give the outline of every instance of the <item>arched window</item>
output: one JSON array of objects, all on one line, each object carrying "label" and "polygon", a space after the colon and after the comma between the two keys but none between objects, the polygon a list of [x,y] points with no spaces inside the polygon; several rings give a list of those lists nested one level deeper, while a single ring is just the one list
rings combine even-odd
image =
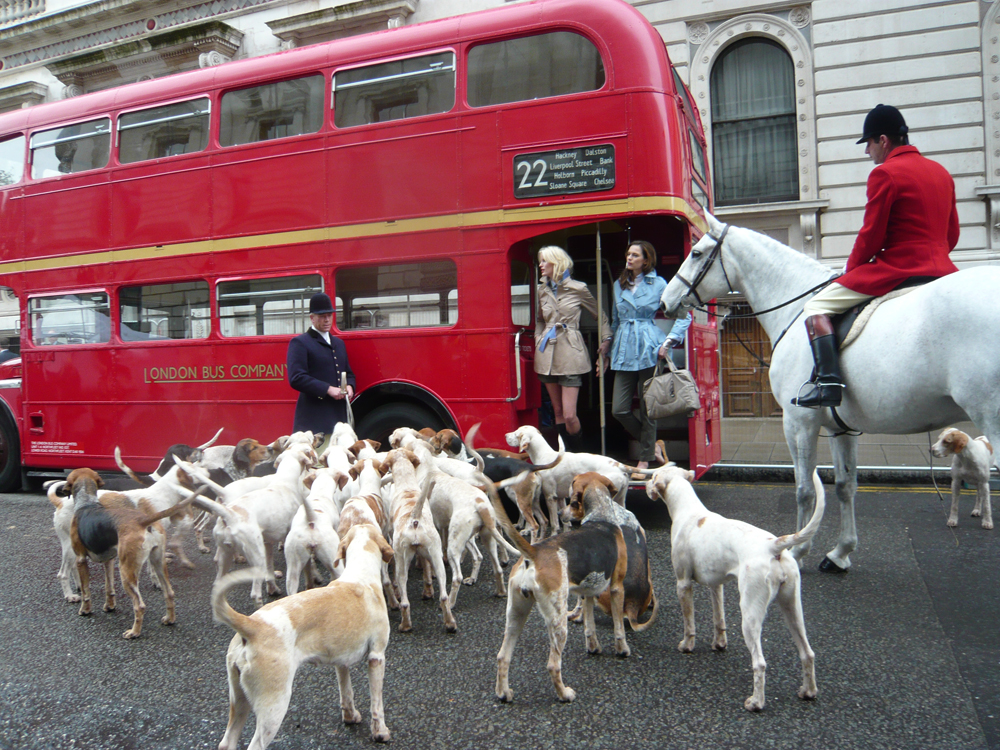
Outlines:
[{"label": "arched window", "polygon": [[720,206],[798,200],[799,194],[796,128],[795,76],[791,58],[782,46],[765,38],[751,37],[735,42],[721,53],[712,68],[710,85],[714,173],[715,203]]}]

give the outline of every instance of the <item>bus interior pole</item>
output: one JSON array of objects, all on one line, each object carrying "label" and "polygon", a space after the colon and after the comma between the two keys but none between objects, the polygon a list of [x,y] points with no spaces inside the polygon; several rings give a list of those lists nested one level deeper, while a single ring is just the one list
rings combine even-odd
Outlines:
[{"label": "bus interior pole", "polygon": [[606,455],[606,419],[604,395],[604,380],[605,370],[604,355],[600,352],[602,332],[603,308],[602,273],[602,253],[600,227],[598,222],[596,236],[597,303],[598,359],[598,390],[601,448],[601,454]]}]

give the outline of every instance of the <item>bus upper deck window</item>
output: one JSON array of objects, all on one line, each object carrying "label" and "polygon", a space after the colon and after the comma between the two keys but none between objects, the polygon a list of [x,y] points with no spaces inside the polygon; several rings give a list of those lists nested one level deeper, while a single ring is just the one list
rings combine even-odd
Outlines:
[{"label": "bus upper deck window", "polygon": [[23,178],[25,138],[21,135],[0,142],[0,186],[13,185]]},{"label": "bus upper deck window", "polygon": [[451,111],[455,103],[455,56],[452,51],[439,53],[351,69],[336,71],[333,83],[335,124],[339,129]]},{"label": "bus upper deck window", "polygon": [[605,71],[599,51],[589,40],[573,32],[553,32],[543,34],[478,45],[470,50],[468,57],[468,102],[470,106],[479,107],[544,98],[596,90],[604,87]]},{"label": "bus upper deck window", "polygon": [[217,292],[221,336],[228,337],[278,335],[303,333],[309,326],[309,300],[314,294],[323,291],[323,278],[317,274],[219,281]]},{"label": "bus upper deck window", "polygon": [[323,117],[324,77],[317,74],[293,80],[282,81],[225,93],[221,99],[220,142],[223,147],[295,136],[317,132],[322,127]]},{"label": "bus upper deck window", "polygon": [[206,339],[210,332],[209,286],[207,281],[196,280],[162,284],[121,288],[119,295],[120,325],[120,336],[123,341],[138,341],[172,339]]},{"label": "bus upper deck window", "polygon": [[122,114],[118,119],[119,161],[123,164],[201,151],[207,147],[209,132],[209,98],[202,98],[183,102]]},{"label": "bus upper deck window", "polygon": [[75,344],[106,343],[110,341],[110,316],[109,298],[106,292],[80,292],[54,296],[36,297],[29,299],[29,313],[33,345],[37,346]]},{"label": "bus upper deck window", "polygon": [[32,135],[30,143],[32,168],[31,174],[34,179],[38,179],[85,171],[105,167],[109,160],[111,127],[108,117],[46,131],[37,132]]}]

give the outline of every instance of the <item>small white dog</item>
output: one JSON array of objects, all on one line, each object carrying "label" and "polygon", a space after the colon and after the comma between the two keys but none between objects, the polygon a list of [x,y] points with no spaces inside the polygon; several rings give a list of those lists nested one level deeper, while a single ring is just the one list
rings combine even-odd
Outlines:
[{"label": "small white dog", "polygon": [[962,481],[976,488],[976,504],[970,516],[977,517],[982,516],[982,529],[993,529],[989,482],[993,455],[992,446],[984,436],[973,439],[966,433],[955,428],[948,428],[941,432],[937,441],[931,449],[934,456],[941,458],[951,455],[952,501],[947,526],[954,527],[958,525],[958,507]]},{"label": "small white dog", "polygon": [[695,640],[693,585],[696,581],[711,588],[715,632],[712,648],[723,651],[727,646],[726,629],[723,601],[723,582],[734,578],[738,581],[744,640],[751,655],[754,678],[753,694],[744,703],[746,710],[759,711],[764,708],[766,663],[761,650],[761,630],[771,601],[777,600],[802,662],[803,681],[797,695],[803,699],[814,699],[817,694],[814,666],[814,654],[807,640],[801,603],[801,583],[798,565],[788,550],[792,547],[809,542],[818,530],[825,506],[825,494],[817,472],[812,475],[817,500],[812,517],[799,533],[778,537],[744,522],[725,518],[706,509],[690,484],[695,474],[674,466],[657,469],[646,486],[648,497],[664,501],[671,515],[671,553],[684,625],[684,637],[678,647],[681,652],[693,652]]}]

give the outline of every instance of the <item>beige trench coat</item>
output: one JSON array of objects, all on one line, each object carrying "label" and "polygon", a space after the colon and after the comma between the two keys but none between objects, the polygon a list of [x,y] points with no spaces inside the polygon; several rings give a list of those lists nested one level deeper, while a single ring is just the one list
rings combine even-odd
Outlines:
[{"label": "beige trench coat", "polygon": [[[537,287],[537,299],[534,366],[536,373],[555,376],[583,374],[591,370],[593,366],[582,335],[579,330],[581,308],[586,309],[597,319],[597,303],[585,283],[568,278],[559,284],[557,296],[545,282]],[[555,338],[549,341],[544,351],[539,350],[541,342],[547,331],[555,324],[560,324]],[[612,336],[607,316],[602,310],[601,331],[601,341]]]}]

